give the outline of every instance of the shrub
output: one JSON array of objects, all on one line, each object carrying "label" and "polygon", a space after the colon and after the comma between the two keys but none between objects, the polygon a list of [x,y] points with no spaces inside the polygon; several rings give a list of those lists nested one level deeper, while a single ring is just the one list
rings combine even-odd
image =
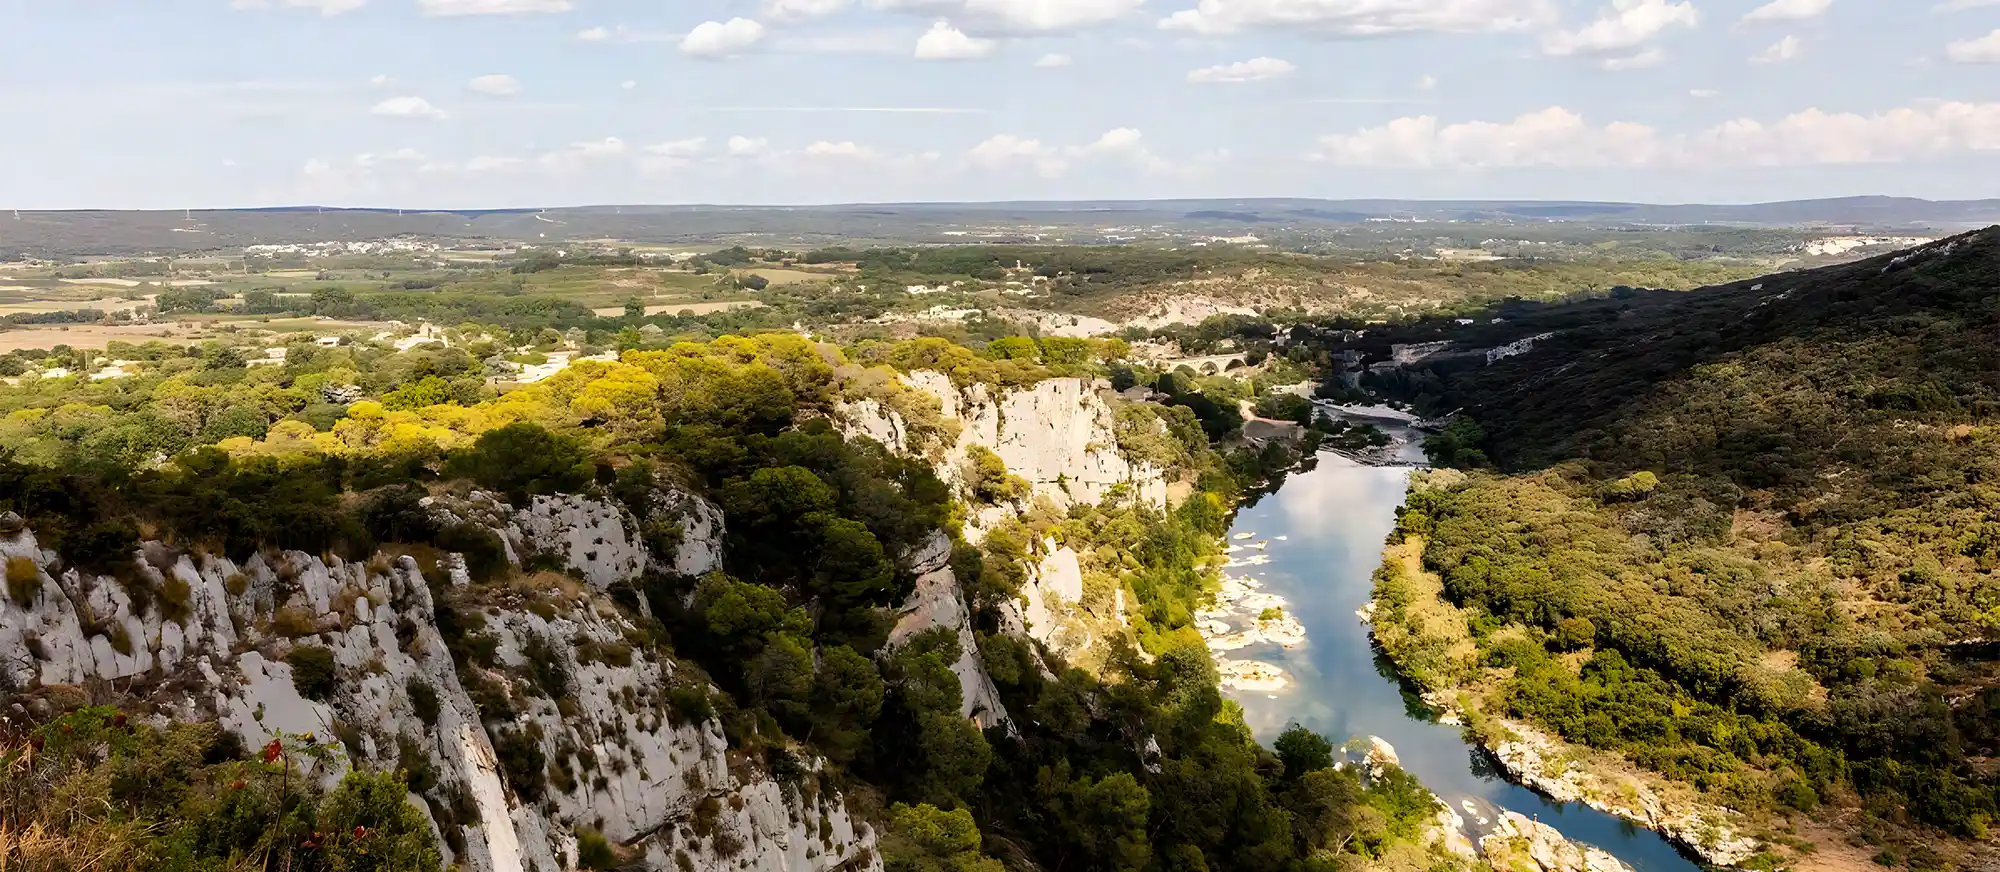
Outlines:
[{"label": "shrub", "polygon": [[540,743],[541,729],[532,723],[525,728],[500,732],[495,742],[495,750],[507,782],[524,801],[533,802],[540,801],[546,782],[546,758]]},{"label": "shrub", "polygon": [[277,610],[273,617],[271,627],[272,631],[279,636],[288,639],[296,639],[306,636],[314,635],[317,631],[316,623],[312,617],[300,608],[288,606]]},{"label": "shrub", "polygon": [[108,635],[109,642],[114,651],[121,655],[131,656],[133,652],[133,642],[126,626],[121,622],[116,622],[111,625]]},{"label": "shrub", "polygon": [[294,648],[285,655],[285,662],[291,667],[294,687],[305,698],[317,701],[325,701],[336,687],[336,664],[332,650],[316,645],[302,645]]},{"label": "shrub", "polygon": [[598,831],[585,829],[577,832],[577,863],[584,868],[594,870],[610,870],[616,868],[618,861],[616,853],[608,840]]},{"label": "shrub", "polygon": [[500,575],[508,566],[505,548],[497,533],[490,529],[471,522],[461,522],[449,526],[438,532],[435,544],[439,549],[460,554],[464,557],[468,574],[474,582],[487,582]]},{"label": "shrub", "polygon": [[189,615],[189,605],[192,595],[191,585],[176,575],[166,575],[161,587],[160,606],[162,615],[168,620],[177,623],[184,620]]},{"label": "shrub", "polygon": [[40,593],[42,585],[39,569],[35,561],[25,556],[13,556],[7,561],[6,570],[7,591],[10,598],[20,606],[29,606]]},{"label": "shrub", "polygon": [[549,699],[560,699],[568,694],[571,675],[568,662],[549,640],[540,634],[530,634],[523,645],[522,652],[530,677]]},{"label": "shrub", "polygon": [[436,727],[441,710],[440,701],[436,690],[420,677],[412,676],[407,680],[406,689],[414,712],[427,727]]},{"label": "shrub", "polygon": [[438,870],[440,861],[428,821],[408,801],[408,786],[393,774],[349,773],[321,805],[318,815],[319,828],[326,833],[321,850],[326,869],[359,872],[387,872],[391,870]]},{"label": "shrub", "polygon": [[691,685],[673,687],[668,693],[669,706],[677,725],[699,724],[715,717],[715,710],[704,687]]},{"label": "shrub", "polygon": [[532,423],[518,422],[482,434],[473,445],[452,456],[449,466],[453,474],[471,479],[483,487],[506,494],[515,503],[523,502],[530,495],[573,491],[588,482],[591,477],[584,448],[577,441]]}]

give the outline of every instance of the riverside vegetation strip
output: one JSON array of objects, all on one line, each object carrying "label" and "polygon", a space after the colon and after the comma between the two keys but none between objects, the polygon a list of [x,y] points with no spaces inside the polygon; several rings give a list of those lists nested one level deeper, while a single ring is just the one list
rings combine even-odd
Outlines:
[{"label": "riverside vegetation strip", "polygon": [[[1119,363],[1118,344],[1013,343],[1002,358],[936,340],[842,349],[777,334],[637,348],[501,395],[453,370],[448,352],[341,345],[254,368],[225,353],[169,358],[116,386],[50,379],[7,390],[9,438],[0,476],[7,567],[4,761],[15,772],[0,807],[0,852],[30,868],[361,869],[613,867],[682,868],[753,860],[758,868],[1269,870],[1472,866],[1428,843],[1436,801],[1392,766],[1371,777],[1333,765],[1326,741],[1299,734],[1274,753],[1257,745],[1217,688],[1216,670],[1192,621],[1212,586],[1230,506],[1243,488],[1289,466],[1290,452],[1218,450],[1203,425],[1230,433],[1223,405],[1181,386],[1172,406],[1122,405],[1104,438],[1139,463],[1163,462],[1186,496],[1167,509],[1123,493],[1063,510],[984,463],[943,477],[931,459],[959,424],[900,376],[919,371],[1002,394],[1066,371],[1087,377]],[[1134,610],[1084,671],[998,627],[1039,543],[1050,539],[1080,551],[1087,588],[1113,586]],[[949,550],[953,593],[969,602],[975,653],[938,629],[884,645],[916,578],[903,558],[940,534],[985,533]],[[840,431],[842,405],[865,400],[895,411],[908,437],[903,454]],[[962,716],[963,660],[988,670],[1012,724],[981,731]],[[325,715],[331,728],[258,752],[230,739]],[[168,716],[213,706],[231,732],[174,725]],[[980,531],[965,521],[998,501],[1014,519]],[[597,578],[604,565],[642,567],[631,579]],[[442,841],[413,838],[426,815]],[[123,709],[77,709],[92,694]]]},{"label": "riverside vegetation strip", "polygon": [[[1814,868],[1827,855],[1855,854],[1915,870],[1991,867],[2000,739],[2000,672],[1991,650],[2000,627],[1994,532],[2000,354],[1993,288],[2000,275],[2000,232],[1987,230],[1847,266],[1786,274],[1676,296],[1636,294],[1511,313],[1507,331],[1555,336],[1507,360],[1426,363],[1384,379],[1434,411],[1467,410],[1432,446],[1434,458],[1470,471],[1417,480],[1381,580],[1378,622],[1384,646],[1407,676],[1468,715],[1471,729],[1504,757],[1573,757],[1590,762],[1573,775],[1605,786],[1598,801],[1632,810],[1632,778],[1661,790],[1670,817],[1727,807],[1739,833],[1765,842],[1767,852],[1744,863]],[[1579,754],[1506,725],[1508,718],[1602,753]],[[1718,831],[1696,827],[1688,841],[1714,846]],[[1562,764],[1524,778],[1565,779]]]}]

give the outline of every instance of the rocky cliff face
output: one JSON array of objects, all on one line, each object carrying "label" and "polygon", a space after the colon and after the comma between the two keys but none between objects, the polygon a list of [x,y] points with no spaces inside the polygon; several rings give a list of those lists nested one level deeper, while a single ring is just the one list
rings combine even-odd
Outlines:
[{"label": "rocky cliff face", "polygon": [[[1141,501],[1163,508],[1167,503],[1166,472],[1150,465],[1129,463],[1117,450],[1114,410],[1099,391],[1079,378],[1049,379],[1027,389],[997,392],[983,384],[961,391],[943,373],[919,371],[902,376],[903,383],[938,400],[944,420],[957,423],[958,438],[935,458],[942,478],[959,484],[969,449],[981,445],[1001,457],[1010,472],[1029,482],[1036,497],[1046,497],[1061,507],[1098,502],[1122,485]],[[965,652],[954,668],[960,678],[963,712],[984,727],[1007,722],[1007,715],[973,643],[968,610],[949,567],[950,544],[941,537],[912,557],[920,581],[891,638],[892,645],[933,627],[956,628]],[[1007,616],[1009,629],[1063,652],[1079,650],[1091,642],[1091,632],[1073,618],[1084,589],[1077,553],[1050,543],[1045,557],[1024,588],[1025,607],[1015,603]],[[900,452],[913,453],[936,447],[913,444],[911,429],[899,414],[874,401],[860,401],[843,407],[841,424],[850,436],[866,436]],[[967,523],[966,538],[976,541],[988,524],[1010,510],[997,506]],[[1125,619],[1121,591],[1111,619],[1121,627]]]},{"label": "rocky cliff face", "polygon": [[[1094,386],[1076,378],[1047,379],[1030,388],[998,391],[982,384],[961,391],[941,372],[914,372],[901,377],[905,385],[931,395],[940,402],[945,420],[959,423],[959,440],[948,448],[939,470],[949,480],[957,481],[965,454],[974,445],[990,449],[1005,462],[1010,472],[1030,482],[1038,496],[1046,496],[1061,506],[1098,503],[1115,487],[1128,485],[1139,500],[1161,507],[1167,503],[1166,472],[1146,464],[1131,464],[1117,451],[1114,410]],[[897,414],[870,400],[845,407],[842,420],[849,434],[869,436],[898,451],[913,451],[907,424]]]},{"label": "rocky cliff face", "polygon": [[[851,816],[839,794],[810,771],[781,782],[732,757],[719,724],[696,701],[712,691],[648,645],[648,632],[599,590],[635,567],[708,568],[720,554],[721,513],[693,496],[663,493],[662,500],[682,509],[681,540],[673,555],[651,554],[629,512],[611,502],[585,497],[544,498],[519,511],[477,493],[447,508],[459,517],[487,512],[515,559],[545,553],[569,564],[586,584],[552,575],[452,592],[453,609],[442,613],[432,589],[467,584],[461,565],[448,557],[429,573],[411,556],[377,555],[362,563],[292,552],[258,554],[243,563],[146,542],[131,570],[118,577],[80,572],[39,548],[32,530],[0,534],[0,561],[35,567],[26,603],[0,596],[0,686],[20,692],[5,715],[26,714],[52,686],[106,682],[145,701],[161,718],[220,721],[254,747],[282,735],[288,741],[340,742],[357,762],[407,770],[452,860],[479,872],[573,869],[577,832],[591,828],[620,846],[635,868],[654,870],[731,869],[789,872],[878,869],[872,828]],[[312,646],[328,650],[335,665],[331,682],[318,688],[297,683],[287,655]]]},{"label": "rocky cliff face", "polygon": [[916,589],[903,608],[888,640],[890,647],[902,645],[915,635],[939,627],[950,629],[957,633],[961,654],[952,668],[959,681],[961,693],[961,714],[983,729],[1011,723],[998,691],[981,658],[971,628],[970,611],[963,600],[957,580],[949,565],[952,548],[950,540],[937,533],[909,558],[908,565],[917,575]]},{"label": "rocky cliff face", "polygon": [[1653,830],[1699,856],[1705,863],[1727,867],[1738,866],[1759,854],[1763,843],[1740,832],[1741,816],[1733,810],[1690,801],[1669,802],[1644,780],[1637,778],[1609,778],[1586,771],[1571,762],[1579,749],[1523,723],[1500,720],[1509,736],[1489,747],[1497,763],[1516,780],[1560,802],[1579,802]]}]

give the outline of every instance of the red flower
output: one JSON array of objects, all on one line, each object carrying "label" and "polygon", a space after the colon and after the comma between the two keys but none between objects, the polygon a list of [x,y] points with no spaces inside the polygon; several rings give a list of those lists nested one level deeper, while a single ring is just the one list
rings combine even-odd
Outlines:
[{"label": "red flower", "polygon": [[354,839],[360,839],[365,838],[368,834],[368,829],[364,826],[356,826],[354,832]]},{"label": "red flower", "polygon": [[231,783],[231,790],[243,790],[247,785],[246,781],[242,779],[237,779]]},{"label": "red flower", "polygon": [[117,727],[124,727],[127,722],[127,715],[123,712],[118,712],[112,720],[113,725]]},{"label": "red flower", "polygon": [[280,740],[275,739],[263,748],[262,755],[264,762],[269,763],[276,762],[282,753],[282,745]]}]

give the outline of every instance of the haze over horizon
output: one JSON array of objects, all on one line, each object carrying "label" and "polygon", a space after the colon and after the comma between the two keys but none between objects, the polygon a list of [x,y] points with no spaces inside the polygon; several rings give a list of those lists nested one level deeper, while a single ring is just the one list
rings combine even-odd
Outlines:
[{"label": "haze over horizon", "polygon": [[0,209],[324,206],[451,209],[618,204],[767,205],[1253,198],[1512,199],[1734,204],[1880,193],[1943,200],[1996,196],[1968,181],[2000,177],[2000,1],[1963,0],[1902,6],[1846,0],[694,0],[669,8],[628,0],[170,0],[100,9],[0,0],[13,51],[0,59],[0,114],[33,131],[0,145]]}]

